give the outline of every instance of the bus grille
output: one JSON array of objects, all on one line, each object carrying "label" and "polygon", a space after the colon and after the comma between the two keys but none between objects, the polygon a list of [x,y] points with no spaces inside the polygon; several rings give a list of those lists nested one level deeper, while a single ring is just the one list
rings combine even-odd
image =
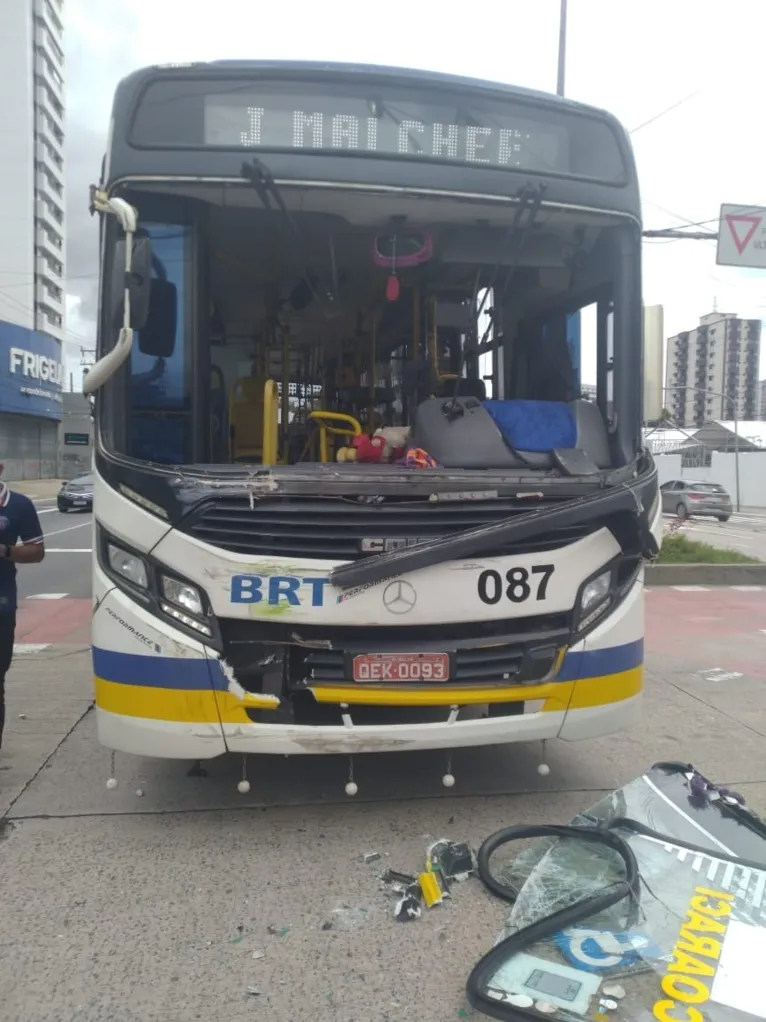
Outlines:
[{"label": "bus grille", "polygon": [[[255,556],[278,556],[351,561],[372,553],[383,552],[382,548],[364,550],[362,540],[400,540],[421,541],[435,539],[452,533],[493,524],[512,516],[533,510],[533,506],[519,504],[509,500],[449,502],[405,501],[388,500],[378,504],[363,504],[352,498],[260,498],[251,510],[247,497],[218,498],[203,503],[181,522],[178,528],[206,544],[233,552]],[[542,536],[494,550],[495,555],[541,551],[567,545],[598,529],[604,522],[595,519],[588,524],[554,530]]]},{"label": "bus grille", "polygon": [[[534,683],[549,674],[560,650],[571,643],[571,614],[556,614],[498,621],[406,626],[337,626],[297,625],[223,618],[219,620],[226,660],[240,676],[247,688],[246,675],[264,670],[255,666],[270,654],[287,658],[287,678],[291,688],[304,688],[308,684],[336,684],[351,681],[353,657],[359,653],[450,652],[452,656],[450,684]],[[316,648],[321,643],[329,642],[331,648]]]}]

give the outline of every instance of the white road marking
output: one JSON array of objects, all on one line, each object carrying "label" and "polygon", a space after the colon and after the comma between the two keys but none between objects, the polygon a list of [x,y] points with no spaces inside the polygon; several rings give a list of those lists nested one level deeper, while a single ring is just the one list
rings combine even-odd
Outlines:
[{"label": "white road marking", "polygon": [[[762,592],[765,588],[761,586],[740,586],[726,585],[706,587],[700,586],[670,586],[666,587],[661,585],[652,588],[648,587],[643,588],[645,593],[654,593],[669,589],[677,591],[686,592],[692,591],[699,592],[719,591],[724,589],[729,590],[736,590],[742,592]],[[766,628],[764,632],[766,635]]]},{"label": "white road marking", "polygon": [[41,644],[31,643],[15,643],[13,651],[15,655],[37,654],[50,648],[50,643]]},{"label": "white road marking", "polygon": [[92,553],[92,548],[46,548],[46,554],[75,553]]},{"label": "white road marking", "polygon": [[49,593],[47,594],[37,594],[26,597],[29,600],[59,600],[67,597],[69,593]]},{"label": "white road marking", "polygon": [[66,533],[80,528],[92,526],[92,521],[88,520],[77,525],[54,531],[45,534],[45,539],[60,534]]},{"label": "white road marking", "polygon": [[38,515],[47,513],[51,513],[56,511],[59,510],[55,507],[51,508],[38,509],[37,511]]},{"label": "white road marking", "polygon": [[697,675],[710,682],[720,682],[734,680],[743,676],[742,672],[732,672],[719,668],[711,668],[696,672]]}]

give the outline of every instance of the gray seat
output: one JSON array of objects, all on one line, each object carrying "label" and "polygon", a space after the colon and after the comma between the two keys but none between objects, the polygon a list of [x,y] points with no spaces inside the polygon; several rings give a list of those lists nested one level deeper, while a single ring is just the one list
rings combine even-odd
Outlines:
[{"label": "gray seat", "polygon": [[[413,444],[424,448],[441,465],[447,468],[516,469],[526,467],[549,470],[557,467],[569,475],[592,475],[610,466],[609,440],[606,427],[597,404],[580,399],[568,403],[575,429],[575,441],[572,447],[552,449],[548,451],[529,451],[513,447],[511,440],[480,401],[473,397],[445,398],[429,398],[419,405],[413,432]],[[538,411],[546,402],[536,402]]]}]

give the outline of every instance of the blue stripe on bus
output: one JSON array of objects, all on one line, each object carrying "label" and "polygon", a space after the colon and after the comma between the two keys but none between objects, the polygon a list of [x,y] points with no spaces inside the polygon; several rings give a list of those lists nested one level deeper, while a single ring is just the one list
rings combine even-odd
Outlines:
[{"label": "blue stripe on bus", "polygon": [[93,662],[94,674],[103,680],[116,683],[149,687],[184,690],[227,690],[228,684],[218,662],[200,658],[178,658],[153,655],[129,654],[93,647]]},{"label": "blue stripe on bus", "polygon": [[621,673],[642,665],[644,658],[644,640],[640,639],[633,642],[603,649],[569,653],[565,657],[556,679],[560,681],[575,681],[581,678],[588,678]]},{"label": "blue stripe on bus", "polygon": [[[217,661],[198,658],[178,658],[153,655],[130,654],[97,648],[93,648],[94,673],[98,678],[115,683],[181,690],[227,690],[228,683]],[[615,647],[567,654],[555,679],[564,682],[616,674],[636,668],[643,663],[644,643],[643,639]]]}]

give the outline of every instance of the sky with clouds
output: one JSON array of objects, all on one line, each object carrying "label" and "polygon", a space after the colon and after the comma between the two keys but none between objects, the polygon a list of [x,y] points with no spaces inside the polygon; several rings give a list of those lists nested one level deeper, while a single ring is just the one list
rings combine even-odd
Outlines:
[{"label": "sky with clouds", "polygon": [[[68,320],[70,367],[81,346],[93,347],[97,260],[97,222],[88,215],[88,186],[98,180],[114,86],[125,73],[146,64],[231,58],[314,59],[413,66],[555,91],[560,0],[489,0],[469,8],[436,0],[390,0],[379,7],[336,0],[311,5],[255,4],[250,0],[220,0],[195,6],[187,0],[132,0],[127,5],[91,0],[67,0]],[[766,0],[569,0],[566,92],[568,97],[611,110],[631,132],[639,170],[646,228],[682,227],[691,222],[715,231],[721,202],[766,206],[766,134],[761,134],[762,57],[766,28]],[[745,271],[716,266],[714,241],[647,241],[644,250],[644,302],[664,305],[666,336],[694,326],[713,307],[749,318],[766,318],[766,271]],[[766,346],[764,342],[760,376],[766,378]]]}]

